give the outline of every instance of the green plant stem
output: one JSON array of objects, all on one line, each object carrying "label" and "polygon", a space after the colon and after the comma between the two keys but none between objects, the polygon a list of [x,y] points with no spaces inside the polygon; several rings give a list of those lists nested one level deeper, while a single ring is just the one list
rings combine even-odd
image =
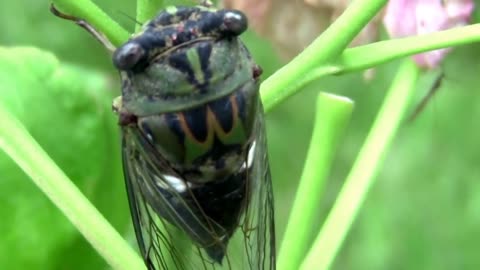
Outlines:
[{"label": "green plant stem", "polygon": [[113,20],[99,7],[90,0],[52,0],[53,4],[63,13],[83,19],[93,26],[94,26],[96,30],[104,34],[115,46],[119,46],[129,38],[130,34],[117,23]]},{"label": "green plant stem", "polygon": [[419,36],[382,41],[345,50],[335,63],[331,66],[330,70],[337,70],[337,73],[341,73],[367,69],[392,60],[411,55],[440,48],[451,47],[480,41],[480,23],[466,26]]},{"label": "green plant stem", "polygon": [[353,102],[346,98],[324,93],[320,93],[317,100],[316,113],[314,127],[303,173],[299,184],[278,257],[277,270],[297,270],[302,261],[311,243],[312,236],[308,228],[307,224],[313,224],[315,219],[318,214],[318,207],[326,180],[328,176],[336,151],[339,142],[344,132],[351,115],[353,108]]},{"label": "green plant stem", "polygon": [[65,215],[109,264],[113,268],[119,270],[130,270],[145,269],[143,262],[135,252],[79,190],[32,137],[19,121],[7,111],[0,103],[0,146],[49,198]]},{"label": "green plant stem", "polygon": [[[334,60],[332,64],[325,64],[314,69],[301,77],[301,79],[288,86],[281,92],[270,95],[279,101],[273,104],[266,96],[263,101],[268,104],[276,105],[283,99],[301,89],[306,85],[325,76],[336,75],[371,68],[384,63],[410,55],[436,49],[461,45],[480,41],[480,24],[476,24],[467,26],[433,33],[419,36],[383,41],[378,42],[345,50],[338,59]],[[265,107],[267,113],[273,106]]]},{"label": "green plant stem", "polygon": [[295,93],[295,90],[290,92],[285,91],[289,85],[291,85],[305,74],[338,56],[361,30],[377,13],[388,0],[357,0],[352,2],[340,17],[311,44],[301,53],[290,62],[264,81],[261,86],[262,100],[267,111],[289,96]]},{"label": "green plant stem", "polygon": [[480,24],[471,25],[442,31],[424,35],[412,37],[382,41],[358,47],[346,49],[338,59],[334,60],[332,64],[323,65],[302,76],[302,79],[286,88],[285,92],[293,92],[297,91],[309,83],[329,75],[339,75],[345,73],[371,68],[384,63],[407,56],[436,49],[461,45],[480,41]]},{"label": "green plant stem", "polygon": [[[137,0],[137,11],[136,20],[142,23],[144,23],[154,17],[160,8],[164,5],[163,0]],[[137,25],[136,28],[137,32],[141,27],[141,25]]]},{"label": "green plant stem", "polygon": [[415,66],[412,60],[407,59],[402,64],[379,112],[368,136],[339,194],[335,203],[315,241],[304,261],[301,268],[303,270],[312,270],[310,269],[322,270],[329,269],[342,244],[345,237],[351,226],[378,171],[381,166],[388,149],[397,131],[410,100],[413,95],[417,79],[419,75],[419,68]]}]

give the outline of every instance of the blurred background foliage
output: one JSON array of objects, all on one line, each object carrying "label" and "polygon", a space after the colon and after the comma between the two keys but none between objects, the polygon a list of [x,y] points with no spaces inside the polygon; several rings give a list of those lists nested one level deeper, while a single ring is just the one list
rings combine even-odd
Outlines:
[{"label": "blurred background foliage", "polygon": [[[445,78],[438,93],[416,120],[403,124],[383,167],[332,269],[479,269],[480,259],[477,253],[480,248],[480,124],[480,98],[478,86],[480,82],[480,44],[457,47],[442,64]],[[16,114],[38,141],[118,230],[134,244],[120,164],[118,134],[114,116],[110,111],[111,98],[119,94],[118,77],[105,50],[83,30],[73,24],[54,17],[48,11],[48,1],[0,1],[0,47],[23,46],[35,47],[44,51],[25,49],[0,49],[0,101]],[[328,91],[348,96],[356,102],[354,115],[335,162],[328,185],[318,209],[317,224],[305,224],[306,228],[315,232],[323,221],[368,131],[397,67],[397,62],[378,66],[373,80],[365,81],[360,73],[325,78],[310,84],[301,92],[267,114],[268,141],[276,203],[277,238],[280,243],[302,168],[312,128],[315,99],[318,91]],[[0,156],[0,216],[0,269],[108,269],[103,261],[68,221],[2,152]],[[277,56],[269,43],[252,31],[242,37],[257,61],[264,69],[264,79],[286,62]],[[103,0],[97,2],[111,16],[128,29],[133,29],[134,0]],[[437,74],[425,73],[418,83],[417,103],[426,93]]]}]

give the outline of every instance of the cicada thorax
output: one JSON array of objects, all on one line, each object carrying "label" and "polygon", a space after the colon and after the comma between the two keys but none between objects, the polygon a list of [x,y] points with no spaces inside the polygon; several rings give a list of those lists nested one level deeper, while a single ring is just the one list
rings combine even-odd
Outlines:
[{"label": "cicada thorax", "polygon": [[[229,240],[239,223],[253,185],[247,182],[249,170],[248,155],[253,143],[253,130],[259,110],[258,77],[261,71],[251,58],[249,52],[237,37],[246,29],[246,18],[238,11],[214,11],[199,7],[177,8],[161,14],[146,24],[143,30],[115,52],[113,60],[121,74],[123,84],[121,102],[114,106],[119,114],[123,129],[135,129],[167,164],[176,176],[166,173],[162,176],[165,182],[159,181],[157,188],[169,201],[169,207],[184,221],[180,222],[160,204],[151,204],[157,214],[183,231],[215,261],[221,262]],[[181,203],[176,204],[180,195]]]},{"label": "cicada thorax", "polygon": [[165,158],[181,178],[173,180],[170,187],[162,187],[167,189],[173,187],[181,194],[185,202],[189,204],[189,213],[184,213],[184,217],[190,215],[201,220],[196,229],[193,220],[187,224],[190,237],[202,245],[212,257],[220,260],[225,250],[229,238],[237,227],[245,205],[249,197],[251,185],[246,182],[248,170],[247,157],[252,144],[252,132],[258,100],[255,89],[241,89],[229,95],[199,106],[183,111],[166,113],[138,118],[137,127],[149,142],[153,145],[157,152]]},{"label": "cicada thorax", "polygon": [[180,172],[189,182],[199,184],[213,181],[236,172],[244,163],[245,154],[251,141],[253,125],[255,120],[258,97],[255,87],[245,89],[239,89],[231,94],[187,110],[142,117],[138,119],[138,127],[147,138],[154,146],[156,150],[171,162],[173,168]]}]

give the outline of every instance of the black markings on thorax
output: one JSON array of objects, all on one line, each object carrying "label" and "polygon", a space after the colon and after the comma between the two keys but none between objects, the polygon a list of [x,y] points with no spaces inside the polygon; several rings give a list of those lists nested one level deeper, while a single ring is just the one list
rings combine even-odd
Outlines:
[{"label": "black markings on thorax", "polygon": [[[207,139],[209,131],[208,117],[207,113],[208,109],[213,115],[214,119],[211,119],[220,125],[221,129],[226,133],[230,132],[234,127],[235,118],[238,117],[235,113],[242,114],[241,110],[245,109],[240,107],[238,112],[234,112],[232,101],[236,103],[235,99],[230,99],[230,95],[217,100],[213,101],[208,104],[193,108],[183,112],[169,113],[166,114],[166,119],[167,125],[169,125],[172,131],[179,137],[181,142],[183,142],[187,133],[191,135],[193,139],[199,142],[203,142]],[[184,130],[179,123],[179,117],[185,121],[186,127],[189,130]]]},{"label": "black markings on thorax", "polygon": [[[185,74],[188,82],[198,89],[202,93],[207,92],[211,77],[212,77],[212,73],[209,67],[210,56],[211,54],[212,48],[210,43],[204,42],[205,43],[200,43],[194,48],[195,52],[194,60],[188,58],[187,51],[183,50],[177,53],[172,54],[168,59],[169,63],[172,67]],[[198,61],[199,66],[200,70],[195,70],[195,65],[197,65],[191,61]]]}]

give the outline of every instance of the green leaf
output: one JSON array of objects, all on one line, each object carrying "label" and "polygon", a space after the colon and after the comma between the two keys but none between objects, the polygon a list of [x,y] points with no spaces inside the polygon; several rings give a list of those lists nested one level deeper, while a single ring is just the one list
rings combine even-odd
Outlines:
[{"label": "green leaf", "polygon": [[[5,48],[0,47],[0,84],[1,102],[21,121],[31,134],[83,192],[118,230],[124,231],[129,221],[129,217],[123,181],[121,177],[118,134],[111,109],[112,93],[106,90],[107,82],[100,74],[76,67],[62,64],[51,54],[38,49],[25,47]],[[1,151],[0,156],[0,170],[3,176],[0,181],[0,208],[2,219],[9,221],[0,223],[0,263],[3,269],[73,269],[100,268],[105,263],[61,213],[12,161]]]}]

